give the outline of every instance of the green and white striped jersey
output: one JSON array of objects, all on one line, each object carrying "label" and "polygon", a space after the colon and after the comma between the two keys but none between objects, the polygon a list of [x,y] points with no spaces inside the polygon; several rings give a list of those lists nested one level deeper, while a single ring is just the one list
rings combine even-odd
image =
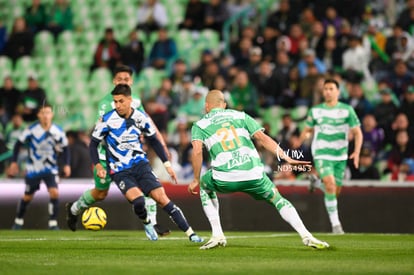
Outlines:
[{"label": "green and white striped jersey", "polygon": [[250,116],[243,112],[226,109],[217,108],[212,110],[197,122],[193,124],[192,131],[192,140],[201,140],[210,154],[213,178],[217,180],[230,182],[245,181],[259,179],[263,177],[263,164],[251,138],[257,131],[263,131],[263,128]]},{"label": "green and white striped jersey", "polygon": [[351,106],[342,102],[338,102],[336,106],[332,107],[329,107],[324,103],[315,106],[310,109],[306,123],[307,126],[314,128],[314,134],[312,144],[312,154],[314,159],[332,160],[336,161],[341,160],[346,160],[348,157],[348,146],[349,142],[348,139],[349,129],[360,126],[360,122],[355,112]]}]

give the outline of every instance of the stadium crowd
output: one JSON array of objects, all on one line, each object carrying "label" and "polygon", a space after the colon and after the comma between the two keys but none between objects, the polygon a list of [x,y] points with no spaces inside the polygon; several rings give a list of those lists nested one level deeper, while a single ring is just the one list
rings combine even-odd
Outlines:
[{"label": "stadium crowd", "polygon": [[[91,74],[99,67],[111,71],[119,64],[125,64],[134,69],[136,80],[147,67],[165,72],[165,76],[151,92],[142,98],[146,110],[163,133],[170,146],[174,168],[182,181],[192,179],[190,129],[193,122],[202,117],[205,94],[209,89],[223,90],[230,108],[244,111],[264,124],[266,131],[286,148],[302,153],[304,158],[310,159],[310,143],[298,147],[298,140],[308,108],[320,103],[323,80],[328,77],[337,80],[341,86],[341,100],[354,108],[362,124],[364,139],[359,171],[350,167],[348,179],[414,180],[414,0],[381,1],[377,0],[354,1],[350,0],[295,0],[265,1],[267,9],[262,13],[254,1],[218,0],[198,0],[178,1],[185,4],[185,12],[181,21],[172,26],[172,20],[167,20],[167,1],[145,0],[135,6],[137,16],[135,28],[128,31],[129,35],[125,42],[118,42],[115,30],[111,27],[105,28],[104,35],[96,45],[89,69]],[[0,55],[8,56],[15,64],[19,58],[33,54],[36,35],[42,31],[50,31],[56,40],[63,31],[77,31],[72,21],[71,1],[57,0],[50,7],[39,0],[33,0],[22,16],[16,17],[10,33],[4,23],[0,21]],[[35,74],[28,76],[27,91],[21,91],[14,86],[12,75],[5,76],[0,91],[0,119],[3,129],[2,162],[7,161],[7,153],[24,127],[35,119],[36,110],[46,98],[45,87],[40,87]],[[203,49],[196,60],[189,60],[189,55],[179,51],[181,40],[171,33],[189,29],[191,37],[197,37],[206,29],[214,31],[219,39],[219,43]],[[86,156],[87,128],[82,131],[67,131],[73,139],[71,154]],[[263,153],[269,174],[278,179],[292,179],[308,176],[298,171],[280,171],[273,176],[277,164]],[[226,37],[225,24],[245,11],[244,18],[231,25],[229,41]],[[154,168],[163,180],[162,163],[149,152]],[[149,48],[144,47],[143,37],[152,37],[153,42]],[[91,177],[91,171],[86,171],[78,177]]]}]

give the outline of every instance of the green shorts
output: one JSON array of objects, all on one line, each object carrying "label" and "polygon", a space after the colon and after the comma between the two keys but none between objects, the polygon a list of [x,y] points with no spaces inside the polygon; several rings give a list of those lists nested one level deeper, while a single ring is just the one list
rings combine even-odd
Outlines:
[{"label": "green shorts", "polygon": [[345,170],[347,161],[345,160],[338,161],[326,160],[322,160],[318,159],[314,161],[314,165],[318,173],[320,178],[322,179],[327,176],[333,175],[337,186],[342,186],[343,184],[343,179],[345,175]]},{"label": "green shorts", "polygon": [[[108,190],[112,181],[111,177],[110,177],[108,172],[106,176],[104,179],[102,179],[96,175],[96,168],[94,168],[93,173],[94,173],[94,177],[95,187],[97,190]],[[105,160],[100,160],[101,165],[106,169],[107,168],[107,164]]]},{"label": "green shorts", "polygon": [[212,174],[212,170],[210,169],[202,176],[200,184],[201,189],[224,193],[243,192],[248,194],[257,200],[263,200],[270,201],[275,195],[275,190],[274,192],[275,185],[268,177],[264,172],[263,177],[260,179],[248,181],[226,182],[213,179]]}]

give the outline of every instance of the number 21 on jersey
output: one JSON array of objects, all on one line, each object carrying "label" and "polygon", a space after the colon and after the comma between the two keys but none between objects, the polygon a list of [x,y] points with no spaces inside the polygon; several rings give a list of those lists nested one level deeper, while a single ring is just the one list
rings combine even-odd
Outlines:
[{"label": "number 21 on jersey", "polygon": [[220,142],[222,147],[224,151],[232,150],[233,149],[237,146],[241,146],[241,142],[236,130],[234,126],[229,123],[224,123],[221,128],[216,131],[217,136],[220,138]]}]

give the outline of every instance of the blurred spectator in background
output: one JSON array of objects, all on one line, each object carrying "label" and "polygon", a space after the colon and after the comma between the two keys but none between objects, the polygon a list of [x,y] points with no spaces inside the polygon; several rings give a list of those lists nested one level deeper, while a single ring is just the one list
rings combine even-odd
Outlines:
[{"label": "blurred spectator in background", "polygon": [[253,41],[248,38],[243,38],[239,43],[238,47],[234,49],[232,53],[234,61],[234,65],[240,67],[245,67],[249,63],[250,51],[251,50],[253,46],[252,42]]},{"label": "blurred spectator in background", "polygon": [[251,79],[253,84],[256,88],[259,99],[259,106],[263,108],[267,108],[274,105],[279,105],[280,103],[283,90],[278,85],[279,83],[274,73],[272,64],[269,61],[265,60],[260,63],[260,64],[258,73],[252,75]]},{"label": "blurred spectator in background", "polygon": [[377,126],[377,122],[374,115],[368,114],[363,117],[362,122],[361,128],[363,135],[363,143],[362,147],[367,149],[375,160],[379,157],[378,155],[381,151],[384,146],[384,130]]},{"label": "blurred spectator in background", "polygon": [[414,85],[410,85],[407,89],[405,93],[404,92],[404,97],[399,108],[400,112],[404,113],[408,119],[411,126],[414,126]]},{"label": "blurred spectator in background", "polygon": [[189,0],[186,6],[184,18],[183,22],[178,25],[179,29],[188,29],[194,31],[199,31],[203,29],[204,27],[204,21],[206,9],[206,3],[202,1],[198,0]]},{"label": "blurred spectator in background", "polygon": [[304,47],[306,48],[304,49],[308,48],[307,41],[307,39],[303,32],[303,31],[299,24],[292,24],[289,30],[289,35],[288,35],[290,42],[290,50],[289,52],[292,59],[297,60],[299,59],[302,52],[302,50],[303,46],[300,46],[304,43],[306,43]]},{"label": "blurred spectator in background", "polygon": [[55,0],[55,2],[50,9],[48,19],[47,28],[54,36],[56,41],[59,34],[64,31],[73,29],[73,14],[71,9],[70,4],[67,0]]},{"label": "blurred spectator in background", "polygon": [[141,70],[143,66],[144,62],[144,58],[145,50],[143,42],[140,39],[136,30],[134,30],[129,33],[128,39],[129,38],[128,42],[124,45],[122,47],[120,51],[121,59],[122,63],[132,68],[135,74],[138,74]]},{"label": "blurred spectator in background", "polygon": [[407,32],[403,32],[403,33],[399,38],[397,41],[397,48],[393,55],[394,60],[400,60],[406,63],[410,70],[414,69],[414,42],[412,36]]},{"label": "blurred spectator in background", "polygon": [[414,181],[414,157],[410,158],[405,158],[400,166],[398,178],[399,181]]},{"label": "blurred spectator in background", "polygon": [[257,117],[259,109],[258,100],[258,95],[256,89],[247,75],[246,71],[241,70],[237,74],[235,78],[233,87],[230,91],[231,97],[230,107],[240,111],[243,111],[253,117]]},{"label": "blurred spectator in background", "polygon": [[281,128],[278,132],[276,136],[276,140],[282,148],[286,148],[287,149],[291,148],[291,137],[294,135],[299,137],[300,133],[299,129],[296,124],[292,119],[291,115],[289,113],[285,113],[282,117],[282,123]]},{"label": "blurred spectator in background", "polygon": [[391,35],[387,36],[386,40],[385,51],[388,56],[392,58],[394,57],[394,52],[395,54],[398,50],[398,46],[401,36],[402,38],[403,32],[402,27],[398,25],[395,25],[392,27],[392,31]]},{"label": "blurred spectator in background", "polygon": [[26,90],[21,94],[19,101],[18,111],[22,116],[25,122],[32,122],[36,120],[38,111],[43,105],[46,101],[46,94],[43,88],[39,87],[37,76],[31,73],[28,78],[28,86]]},{"label": "blurred spectator in background", "polygon": [[[7,146],[8,150],[13,150],[14,145],[18,139],[25,128],[26,127],[26,123],[24,122],[23,118],[20,114],[16,113],[15,113],[8,122],[5,128],[5,139]],[[27,152],[26,148],[22,148],[21,152],[19,154],[19,159],[18,163],[23,163],[25,159],[27,156]]]},{"label": "blurred spectator in background", "polygon": [[325,31],[325,35],[328,37],[335,37],[339,36],[341,27],[342,19],[338,14],[336,8],[333,6],[329,6],[325,11],[325,15],[321,20]]},{"label": "blurred spectator in background", "polygon": [[372,112],[373,111],[373,107],[371,103],[365,96],[364,92],[362,88],[361,83],[348,83],[348,90],[349,96],[346,100],[342,100],[346,103],[347,103],[353,107],[359,119],[361,119],[367,114]]},{"label": "blurred spectator in background", "polygon": [[380,97],[380,101],[379,102],[375,107],[373,112],[379,127],[383,128],[391,124],[395,117],[398,112],[398,108],[396,104],[392,101],[393,91],[389,88],[386,88],[386,87],[379,90]]},{"label": "blurred spectator in background", "polygon": [[14,21],[13,27],[10,35],[5,45],[4,54],[12,59],[14,63],[22,56],[30,56],[34,47],[34,37],[32,33],[28,28],[26,24],[26,20],[22,17],[17,17]]},{"label": "blurred spectator in background", "polygon": [[41,4],[41,0],[32,0],[32,1],[31,5],[26,8],[25,14],[24,16],[26,20],[28,26],[33,33],[36,33],[44,29],[46,26],[48,18],[47,12],[45,4]]},{"label": "blurred spectator in background", "polygon": [[198,64],[198,65],[193,71],[192,75],[195,77],[200,77],[205,74],[206,69],[208,65],[209,64],[214,61],[215,61],[215,57],[212,51],[208,49],[204,49],[206,50],[203,50],[200,57],[200,61]]},{"label": "blurred spectator in background", "polygon": [[326,37],[324,31],[324,27],[321,21],[315,21],[311,26],[311,32],[307,37],[307,38],[309,42],[309,48],[313,49],[316,53],[316,55],[320,58],[323,54],[325,46],[325,41]]},{"label": "blurred spectator in background", "polygon": [[145,110],[150,116],[161,133],[167,131],[167,125],[170,118],[173,114],[173,110],[172,99],[170,96],[172,88],[171,80],[165,77],[162,81],[161,85],[156,94],[155,97],[151,98],[144,103]]},{"label": "blurred spectator in background", "polygon": [[209,89],[212,89],[214,82],[215,78],[219,75],[220,75],[220,69],[219,64],[215,61],[213,61],[208,64],[207,65],[204,74],[201,75],[201,82],[203,85]]},{"label": "blurred spectator in background", "polygon": [[[4,131],[5,139],[6,146],[8,151],[12,152],[15,144],[19,138],[22,134],[27,125],[24,121],[22,116],[16,112],[8,122],[6,126]],[[19,177],[23,177],[25,172],[24,170],[25,166],[28,156],[28,151],[26,147],[21,147],[18,154],[17,162],[19,169],[20,173],[15,176]],[[6,165],[8,165],[10,160],[9,158]]]},{"label": "blurred spectator in background", "polygon": [[400,166],[404,159],[410,158],[414,158],[414,150],[412,142],[410,142],[410,136],[406,130],[400,130],[396,132],[396,142],[393,146],[388,158],[387,163],[387,168],[391,173],[391,180],[398,180],[398,176],[400,172]]},{"label": "blurred spectator in background", "polygon": [[414,35],[412,28],[412,27],[414,23],[414,0],[406,0],[405,6],[404,10],[402,10],[398,17],[396,24],[397,25],[401,26],[404,31],[409,32]]},{"label": "blurred spectator in background", "polygon": [[371,77],[368,66],[369,64],[371,54],[370,53],[370,45],[365,43],[363,46],[362,39],[355,35],[349,36],[349,41],[348,43],[349,47],[343,52],[342,59],[342,66],[345,71],[353,71],[364,76],[364,80],[368,80],[372,78]]},{"label": "blurred spectator in background", "polygon": [[3,85],[0,89],[0,123],[5,127],[8,122],[16,112],[20,97],[21,93],[14,85],[13,81],[10,75],[4,77]]},{"label": "blurred spectator in background", "polygon": [[414,136],[410,133],[414,133],[414,125],[410,125],[409,121],[405,113],[398,113],[395,117],[394,121],[390,124],[392,125],[387,125],[386,132],[386,142],[392,145],[396,144],[396,133],[401,130],[406,131],[409,133],[409,137],[412,143],[413,141],[414,143]]},{"label": "blurred spectator in background", "polygon": [[71,157],[70,160],[71,173],[70,178],[93,178],[93,167],[92,162],[90,158],[88,143],[82,140],[82,136],[89,136],[82,131],[70,130],[66,132],[66,134],[68,141],[68,149]]},{"label": "blurred spectator in background", "polygon": [[5,25],[3,23],[1,19],[0,20],[0,55],[4,54],[3,53],[3,51],[7,41],[7,29]]},{"label": "blurred spectator in background", "polygon": [[[311,39],[313,35],[314,36],[319,36],[315,33],[313,33],[313,28],[314,30],[315,23],[319,22],[320,23],[315,16],[312,8],[308,7],[303,9],[300,15],[299,21],[298,21],[303,31],[303,32],[308,39]],[[321,27],[322,33],[321,31],[322,35],[324,31],[322,24]],[[311,47],[314,48],[315,50],[315,47]]]},{"label": "blurred spectator in background", "polygon": [[121,53],[120,55],[121,48],[120,43],[115,39],[114,32],[112,28],[106,28],[104,34],[104,38],[100,40],[96,48],[94,55],[94,62],[91,68],[93,70],[99,68],[108,68],[112,73],[119,62],[120,64],[121,58]]},{"label": "blurred spectator in background", "polygon": [[191,123],[199,120],[204,114],[204,109],[205,97],[208,91],[206,87],[200,86],[194,86],[192,90],[191,91],[191,96],[187,102],[185,104],[181,105],[178,111],[178,117],[185,117],[189,123]]},{"label": "blurred spectator in background", "polygon": [[397,60],[394,64],[393,70],[390,72],[386,78],[382,79],[382,81],[385,81],[390,89],[394,92],[395,96],[400,100],[402,95],[409,85],[412,85],[414,82],[414,73],[409,70],[408,69],[406,64],[405,62],[401,60]]},{"label": "blurred spectator in background", "polygon": [[375,167],[374,161],[374,157],[369,148],[362,148],[360,155],[359,163],[359,167],[357,170],[353,165],[349,165],[349,167],[351,171],[351,179],[366,180],[378,180],[380,179],[380,175],[379,171],[377,167]]},{"label": "blurred spectator in background", "polygon": [[226,1],[222,0],[209,0],[206,6],[204,25],[206,29],[207,28],[215,30],[221,35],[222,34],[222,30],[224,23],[229,17],[230,16]]},{"label": "blurred spectator in background", "polygon": [[153,31],[157,31],[161,28],[165,28],[168,22],[168,18],[165,6],[157,0],[146,0],[144,4],[140,4],[137,14],[137,28],[142,30],[148,34]]},{"label": "blurred spectator in background", "polygon": [[326,67],[324,63],[318,58],[317,59],[316,54],[314,50],[309,48],[310,49],[307,49],[303,52],[302,57],[298,63],[299,76],[302,78],[306,76],[308,73],[308,69],[310,66],[314,67],[319,74],[324,74],[326,71]]},{"label": "blurred spectator in background", "polygon": [[[262,58],[270,61],[274,61],[276,55],[279,51],[277,49],[277,44],[278,38],[277,31],[276,31],[272,28],[268,26],[264,28],[263,33],[258,42],[258,46],[262,49]],[[287,36],[286,35],[286,40],[289,44],[290,42]],[[287,51],[285,52],[289,52],[290,48],[285,50]]]},{"label": "blurred spectator in background", "polygon": [[168,31],[164,28],[160,28],[158,31],[158,38],[153,45],[150,52],[149,57],[149,65],[157,69],[165,69],[167,64],[173,60],[177,57],[177,48],[176,44],[174,40],[168,36]]},{"label": "blurred spectator in background", "polygon": [[246,71],[251,79],[257,76],[259,72],[260,65],[262,60],[262,51],[260,47],[256,46],[254,47],[252,47],[249,51],[249,58],[248,63],[245,67]]},{"label": "blurred spectator in background", "polygon": [[287,35],[291,25],[298,22],[299,16],[299,15],[296,10],[291,10],[289,0],[280,0],[278,9],[269,15],[267,21],[266,25],[281,33],[282,34],[283,34]]},{"label": "blurred spectator in background", "polygon": [[317,57],[325,66],[327,71],[341,70],[342,66],[342,54],[341,50],[337,47],[337,43],[335,38],[333,37],[327,37],[324,41],[322,50],[318,55],[317,53]]}]

